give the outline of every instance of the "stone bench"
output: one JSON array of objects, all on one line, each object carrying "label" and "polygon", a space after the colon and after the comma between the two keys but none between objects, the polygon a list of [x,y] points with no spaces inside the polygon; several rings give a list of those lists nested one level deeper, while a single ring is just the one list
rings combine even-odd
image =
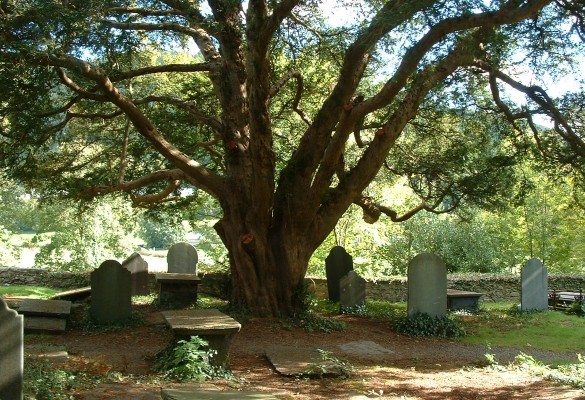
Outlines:
[{"label": "stone bench", "polygon": [[189,310],[172,310],[160,312],[167,324],[171,329],[173,333],[175,341],[184,340],[189,340],[191,336],[198,336],[207,341],[210,348],[217,351],[217,354],[213,357],[211,361],[213,365],[225,367],[228,363],[229,349],[233,335],[241,330],[241,324],[234,319],[216,309],[193,309]]},{"label": "stone bench", "polygon": [[201,282],[201,278],[194,274],[182,273],[157,273],[155,277],[158,289],[159,303],[179,307],[188,306],[197,302],[197,296],[198,286]]},{"label": "stone bench", "polygon": [[484,294],[474,292],[451,289],[447,289],[447,308],[452,311],[455,310],[479,310],[479,298]]}]

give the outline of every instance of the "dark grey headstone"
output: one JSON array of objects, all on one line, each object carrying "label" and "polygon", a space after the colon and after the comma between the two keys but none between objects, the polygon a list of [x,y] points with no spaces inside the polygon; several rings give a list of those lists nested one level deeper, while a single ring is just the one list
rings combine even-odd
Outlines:
[{"label": "dark grey headstone", "polygon": [[131,298],[131,273],[121,265],[118,261],[112,260],[107,260],[101,264],[99,268],[91,272],[90,278],[91,282],[91,292],[92,294],[90,311],[91,315],[98,323],[107,324],[114,323],[128,319],[132,315]]},{"label": "dark grey headstone", "polygon": [[181,242],[172,245],[169,249],[167,255],[168,273],[174,273],[197,274],[197,268],[198,256],[195,248],[190,243]]},{"label": "dark grey headstone", "polygon": [[0,296],[0,398],[3,400],[21,400],[23,395],[23,316],[8,307],[4,300]]},{"label": "dark grey headstone", "polygon": [[521,311],[544,310],[548,310],[548,276],[546,267],[536,258],[531,258],[521,270]]},{"label": "dark grey headstone", "polygon": [[130,271],[131,275],[131,290],[132,296],[137,295],[148,295],[150,292],[148,284],[148,264],[138,253],[134,253],[122,262],[122,266]]},{"label": "dark grey headstone", "polygon": [[408,280],[408,302],[407,311],[409,317],[417,313],[427,314],[433,316],[444,316],[447,312],[447,273],[445,265],[439,256],[431,253],[422,253],[413,258],[409,264],[407,276]]},{"label": "dark grey headstone", "polygon": [[353,260],[351,255],[347,253],[343,247],[339,246],[335,246],[331,250],[325,261],[326,265],[326,273],[328,293],[329,300],[333,302],[338,302],[340,299],[340,281],[342,277],[346,275],[349,271],[353,270]]},{"label": "dark grey headstone", "polygon": [[366,298],[366,283],[365,279],[359,276],[356,272],[352,270],[347,273],[340,281],[340,306],[342,310],[358,306],[364,306]]}]

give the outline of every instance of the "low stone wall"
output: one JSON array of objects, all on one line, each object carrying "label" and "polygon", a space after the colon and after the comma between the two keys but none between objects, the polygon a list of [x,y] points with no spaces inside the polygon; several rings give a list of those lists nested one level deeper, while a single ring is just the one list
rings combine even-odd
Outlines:
[{"label": "low stone wall", "polygon": [[[483,293],[481,301],[499,302],[503,301],[520,302],[520,277],[512,275],[488,274],[449,274],[447,288]],[[89,272],[81,273],[55,272],[44,269],[12,268],[0,268],[0,285],[22,285],[45,286],[61,289],[68,289],[89,286]],[[407,298],[407,282],[406,277],[389,277],[382,280],[367,282],[366,291],[367,298],[373,300],[384,300],[394,302],[405,302]],[[229,280],[226,274],[218,273],[200,273],[202,280],[198,288],[200,292],[223,298],[229,297]],[[585,276],[563,275],[549,274],[549,289],[577,291],[581,289],[585,291]],[[314,292],[318,298],[327,298],[327,285],[325,279],[317,278],[306,278],[308,289]],[[155,289],[154,273],[149,274],[151,290]]]}]

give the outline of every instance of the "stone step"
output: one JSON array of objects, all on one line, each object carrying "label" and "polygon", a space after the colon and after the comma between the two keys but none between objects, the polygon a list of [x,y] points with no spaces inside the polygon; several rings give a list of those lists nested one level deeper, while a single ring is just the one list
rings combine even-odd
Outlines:
[{"label": "stone step", "polygon": [[232,390],[226,391],[213,390],[197,388],[163,388],[161,391],[162,400],[235,400],[233,399],[243,400],[250,399],[277,400],[275,397],[267,393],[247,391],[236,391]]},{"label": "stone step", "polygon": [[26,316],[47,317],[62,318],[66,318],[70,315],[71,309],[71,302],[64,300],[54,300],[32,299],[29,298],[24,300],[21,304],[18,311],[21,314]]},{"label": "stone step", "polygon": [[44,317],[29,316],[25,316],[24,321],[24,329],[25,333],[63,333],[66,328],[66,320],[62,318]]}]

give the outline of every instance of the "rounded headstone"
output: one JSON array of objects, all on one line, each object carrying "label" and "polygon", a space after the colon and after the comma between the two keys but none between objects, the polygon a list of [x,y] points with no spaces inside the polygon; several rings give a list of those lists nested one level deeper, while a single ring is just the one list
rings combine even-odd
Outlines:
[{"label": "rounded headstone", "polygon": [[171,245],[168,251],[167,256],[168,272],[170,273],[197,274],[197,268],[198,256],[195,247],[188,243],[182,242]]}]

